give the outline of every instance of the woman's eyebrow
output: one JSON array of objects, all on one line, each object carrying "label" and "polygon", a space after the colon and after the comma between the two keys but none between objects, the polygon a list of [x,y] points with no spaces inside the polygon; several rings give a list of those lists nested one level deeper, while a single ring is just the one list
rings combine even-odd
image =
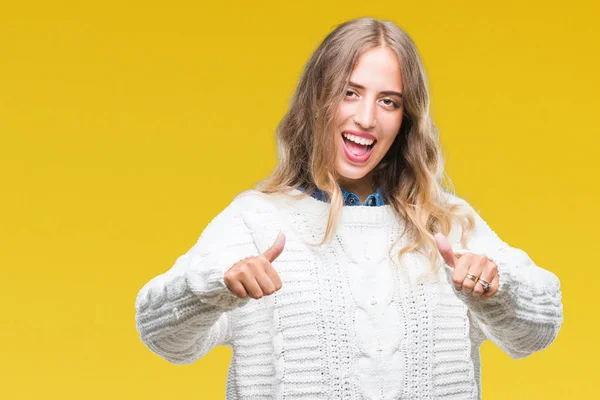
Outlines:
[{"label": "woman's eyebrow", "polygon": [[[401,98],[403,98],[403,94],[402,92],[390,91],[383,91],[379,93],[385,95],[395,95]],[[360,89],[365,89],[365,87],[356,83],[350,81],[349,84],[351,86]]]}]

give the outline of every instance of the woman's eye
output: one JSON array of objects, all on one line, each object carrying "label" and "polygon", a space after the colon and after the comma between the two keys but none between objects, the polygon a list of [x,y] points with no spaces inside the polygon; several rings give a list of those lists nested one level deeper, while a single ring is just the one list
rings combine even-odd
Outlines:
[{"label": "woman's eye", "polygon": [[385,104],[389,106],[390,106],[390,105],[394,107],[394,108],[398,108],[399,106],[400,105],[396,102],[390,99],[385,99],[382,101],[386,102],[390,102]]},{"label": "woman's eye", "polygon": [[[391,99],[383,99],[384,102],[386,106],[392,106],[396,109],[400,107],[400,105],[395,101]],[[347,90],[346,92],[346,96],[349,97],[350,97],[357,94],[351,90]]]}]

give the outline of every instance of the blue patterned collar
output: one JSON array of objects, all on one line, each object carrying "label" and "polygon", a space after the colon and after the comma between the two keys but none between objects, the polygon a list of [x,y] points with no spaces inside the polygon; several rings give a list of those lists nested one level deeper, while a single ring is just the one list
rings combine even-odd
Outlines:
[{"label": "blue patterned collar", "polygon": [[[377,190],[366,198],[365,202],[361,204],[359,197],[355,194],[344,189],[340,186],[344,199],[344,205],[347,206],[381,206],[385,205],[383,194],[381,188],[377,188]],[[325,202],[328,202],[328,197],[326,193],[315,187],[312,197]],[[301,185],[297,190],[304,191],[304,189]]]}]

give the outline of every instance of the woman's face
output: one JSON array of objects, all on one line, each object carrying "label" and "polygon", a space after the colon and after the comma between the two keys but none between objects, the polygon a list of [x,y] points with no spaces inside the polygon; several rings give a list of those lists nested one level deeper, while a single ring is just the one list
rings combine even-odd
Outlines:
[{"label": "woman's face", "polygon": [[335,122],[337,129],[335,168],[339,175],[340,185],[353,189],[371,190],[369,183],[369,174],[385,155],[393,142],[401,126],[403,113],[402,93],[403,87],[400,67],[398,59],[394,52],[385,46],[366,51],[360,56],[354,69],[351,74],[344,98],[337,111]]}]

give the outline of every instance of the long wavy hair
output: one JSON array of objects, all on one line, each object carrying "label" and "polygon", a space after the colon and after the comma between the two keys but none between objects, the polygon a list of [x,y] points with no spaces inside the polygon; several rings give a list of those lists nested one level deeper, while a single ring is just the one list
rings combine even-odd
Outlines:
[{"label": "long wavy hair", "polygon": [[428,257],[432,267],[428,272],[435,275],[440,267],[440,257],[433,235],[438,232],[447,235],[455,218],[462,227],[461,242],[464,247],[474,227],[474,219],[467,207],[449,202],[447,194],[454,191],[444,187],[443,180],[445,176],[437,131],[430,116],[430,101],[424,68],[415,45],[406,32],[390,21],[381,21],[366,17],[343,22],[327,35],[308,60],[292,98],[289,109],[278,125],[276,133],[279,156],[278,164],[270,176],[257,184],[256,189],[263,194],[288,193],[301,185],[305,190],[298,196],[309,196],[317,188],[327,193],[330,200],[327,227],[323,238],[318,246],[330,241],[336,230],[343,205],[343,196],[337,182],[337,173],[334,167],[336,131],[334,124],[337,108],[343,100],[352,70],[361,54],[370,49],[385,46],[394,51],[400,63],[404,90],[404,113],[402,123],[394,142],[379,164],[373,170],[371,176],[374,187],[381,187],[385,200],[405,221],[405,230],[397,239],[394,245],[408,232],[412,240],[399,250],[398,258],[413,249]]}]

